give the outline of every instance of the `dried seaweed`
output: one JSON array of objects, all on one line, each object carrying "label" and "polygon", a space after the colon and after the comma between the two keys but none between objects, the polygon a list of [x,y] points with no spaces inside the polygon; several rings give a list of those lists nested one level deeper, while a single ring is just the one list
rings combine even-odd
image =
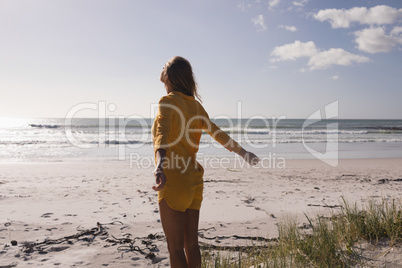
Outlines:
[{"label": "dried seaweed", "polygon": [[[75,241],[85,241],[91,243],[97,236],[112,237],[105,239],[112,245],[105,245],[105,247],[111,246],[119,244],[118,251],[135,251],[145,255],[146,258],[153,259],[156,255],[152,252],[157,250],[157,245],[153,243],[156,240],[164,239],[164,235],[150,234],[146,237],[138,237],[130,238],[131,235],[129,234],[122,238],[117,238],[109,234],[105,226],[108,225],[123,224],[122,222],[116,221],[110,223],[102,224],[98,222],[96,228],[80,230],[78,226],[77,229],[78,233],[60,238],[56,239],[47,239],[41,242],[36,242],[32,243],[28,242],[22,244],[22,252],[27,253],[37,252],[43,254],[52,251],[59,251],[66,249],[61,247],[60,250],[52,246],[55,245],[65,243],[71,244]],[[145,245],[145,247],[140,247],[135,244],[139,241],[141,245]]]}]

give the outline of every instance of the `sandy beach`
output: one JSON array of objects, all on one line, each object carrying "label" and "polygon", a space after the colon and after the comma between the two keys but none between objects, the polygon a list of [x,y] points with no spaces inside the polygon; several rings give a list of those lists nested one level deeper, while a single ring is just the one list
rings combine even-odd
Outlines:
[{"label": "sandy beach", "polygon": [[[156,194],[151,188],[154,181],[151,167],[146,168],[130,167],[129,161],[83,161],[69,162],[46,162],[0,163],[0,267],[169,267],[167,250],[160,222]],[[335,168],[317,160],[287,160],[285,168],[275,168],[239,166],[233,158],[227,167],[205,167],[204,184],[204,197],[200,220],[200,242],[221,245],[242,245],[249,242],[232,236],[259,236],[275,239],[278,235],[277,224],[289,217],[296,217],[300,226],[307,222],[304,215],[329,214],[336,211],[344,198],[350,203],[365,204],[372,198],[402,201],[402,159],[342,159]],[[371,256],[371,265],[379,267],[387,264],[391,267],[402,265],[400,244],[392,247],[367,249],[367,254]],[[39,243],[37,247],[25,247],[24,243]]]},{"label": "sandy beach", "polygon": [[[202,268],[363,267],[402,268],[402,0],[374,1],[326,0],[152,1],[114,0],[110,1],[88,0],[0,0],[0,268],[62,267],[91,268],[170,267],[169,253],[160,218],[161,211],[174,265],[200,263],[197,248],[197,219]],[[204,189],[200,213],[177,214],[163,206],[159,211],[158,195],[166,176],[169,181],[159,195],[174,209],[199,208],[200,189]],[[183,258],[182,243],[186,245]]]}]

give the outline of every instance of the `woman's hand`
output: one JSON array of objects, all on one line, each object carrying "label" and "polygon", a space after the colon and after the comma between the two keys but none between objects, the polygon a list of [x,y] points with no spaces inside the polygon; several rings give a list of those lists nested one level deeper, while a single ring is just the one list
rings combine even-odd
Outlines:
[{"label": "woman's hand", "polygon": [[163,189],[165,184],[167,180],[165,175],[162,170],[157,169],[154,173],[156,181],[157,186],[152,186],[152,189],[156,191],[159,191]]},{"label": "woman's hand", "polygon": [[242,148],[242,149],[239,154],[243,159],[251,165],[255,165],[259,163],[260,161],[260,160],[254,153],[250,152],[247,151]]}]

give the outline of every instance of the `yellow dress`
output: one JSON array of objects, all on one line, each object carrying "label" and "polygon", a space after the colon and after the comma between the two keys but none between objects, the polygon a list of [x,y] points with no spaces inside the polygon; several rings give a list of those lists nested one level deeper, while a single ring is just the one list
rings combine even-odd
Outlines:
[{"label": "yellow dress", "polygon": [[205,131],[230,151],[237,153],[243,148],[212,122],[203,107],[193,96],[189,96],[179,91],[173,91],[159,100],[158,113],[154,121],[151,132],[152,132],[155,157],[156,162],[156,150],[160,148],[166,150],[166,159],[164,163],[163,171],[167,179],[167,181],[163,189],[158,192],[158,202],[164,199],[170,208],[183,212],[187,209],[194,209],[199,210],[201,206],[203,187],[203,177],[204,169],[196,160],[196,155],[201,136],[203,130]]}]

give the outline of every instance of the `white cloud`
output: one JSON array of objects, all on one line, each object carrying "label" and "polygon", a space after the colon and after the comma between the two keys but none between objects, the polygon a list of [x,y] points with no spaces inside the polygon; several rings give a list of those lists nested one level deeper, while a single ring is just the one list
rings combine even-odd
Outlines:
[{"label": "white cloud", "polygon": [[274,62],[290,60],[295,60],[302,57],[311,57],[316,54],[318,53],[318,51],[314,43],[315,42],[310,41],[310,42],[303,43],[298,40],[291,44],[287,44],[282,46],[276,47],[274,49],[271,53],[272,59],[271,57],[271,62]]},{"label": "white cloud", "polygon": [[302,0],[300,1],[295,1],[294,0],[293,5],[300,7],[302,7],[310,0]]},{"label": "white cloud", "polygon": [[341,77],[337,76],[339,75],[335,75],[330,78],[333,80],[337,80]]},{"label": "white cloud", "polygon": [[251,3],[248,3],[242,2],[238,4],[237,7],[243,11],[247,10],[247,9],[251,8],[252,4],[251,6]]},{"label": "white cloud", "polygon": [[280,3],[280,0],[270,0],[268,3],[270,11],[271,10],[275,7]]},{"label": "white cloud", "polygon": [[283,25],[279,25],[278,27],[292,32],[296,32],[297,30],[298,29],[294,26]]},{"label": "white cloud", "polygon": [[348,66],[354,63],[361,63],[368,62],[370,59],[364,56],[355,55],[344,50],[340,48],[332,48],[328,50],[320,52],[312,56],[309,61],[308,64],[310,70],[326,69],[334,65]]},{"label": "white cloud", "polygon": [[336,65],[346,66],[351,65],[354,63],[361,63],[371,61],[368,57],[363,56],[355,55],[344,50],[340,48],[332,48],[328,50],[324,51],[320,51],[316,46],[313,41],[303,43],[297,40],[293,43],[277,47],[271,52],[271,62],[285,61],[290,60],[295,60],[299,58],[310,58],[307,65],[309,70],[326,69]]},{"label": "white cloud", "polygon": [[263,15],[259,15],[255,18],[252,18],[252,21],[256,27],[260,28],[259,29],[258,31],[264,31],[268,28],[267,27],[265,24]]},{"label": "white cloud", "polygon": [[379,25],[390,24],[395,23],[398,19],[402,17],[402,9],[398,9],[394,8],[384,5],[380,5],[368,9],[365,7],[355,7],[347,10],[343,9],[329,9],[321,10],[316,14],[314,14],[314,18],[320,21],[330,21],[332,28],[349,28],[352,22],[356,22],[362,24],[375,25]]},{"label": "white cloud", "polygon": [[364,51],[370,53],[389,52],[396,46],[399,44],[402,44],[402,37],[397,36],[402,32],[402,27],[396,27],[391,31],[391,35],[386,34],[383,28],[377,27],[379,28],[370,28],[355,32],[357,47],[359,50]]},{"label": "white cloud", "polygon": [[402,28],[401,26],[397,26],[393,28],[390,33],[392,37],[393,36],[399,36],[402,32]]}]

